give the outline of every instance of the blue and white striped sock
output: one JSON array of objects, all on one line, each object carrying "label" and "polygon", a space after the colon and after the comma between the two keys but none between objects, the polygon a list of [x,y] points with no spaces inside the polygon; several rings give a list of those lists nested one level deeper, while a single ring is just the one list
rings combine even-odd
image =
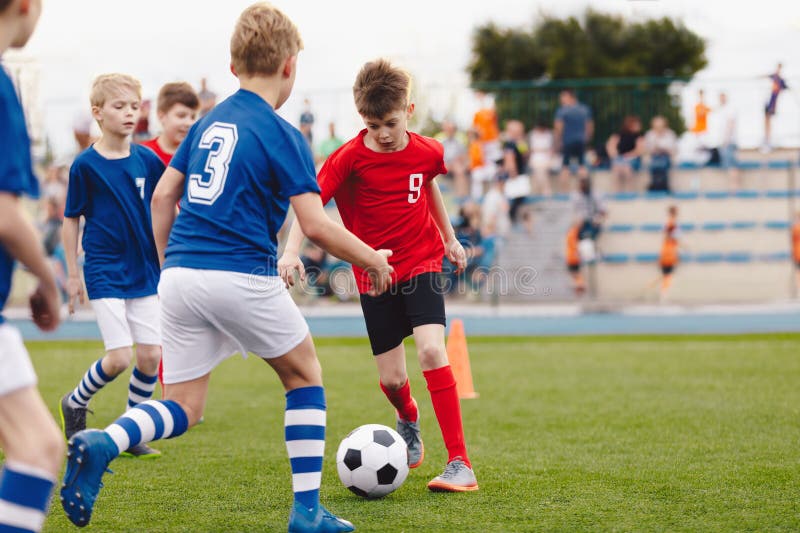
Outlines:
[{"label": "blue and white striped sock", "polygon": [[294,389],[286,393],[285,438],[292,471],[292,483],[295,500],[310,509],[318,505],[325,443],[326,419],[326,408],[324,388],[317,386]]},{"label": "blue and white striped sock", "polygon": [[127,409],[129,409],[148,400],[152,397],[158,378],[157,374],[151,376],[142,372],[136,367],[134,367],[130,378],[129,385]]},{"label": "blue and white striped sock", "polygon": [[114,440],[120,453],[140,443],[146,443],[156,440],[176,437],[186,432],[188,428],[188,418],[182,407],[177,403],[171,400],[149,400],[132,408],[104,430]]},{"label": "blue and white striped sock", "polygon": [[101,363],[102,359],[98,359],[87,371],[78,385],[71,394],[68,400],[69,405],[74,408],[82,407],[86,408],[91,398],[95,394],[108,383],[112,381],[116,376],[109,376],[103,371]]},{"label": "blue and white striped sock", "polygon": [[0,533],[10,533],[39,532],[43,526],[50,502],[50,498],[55,482],[50,474],[38,468],[22,464],[8,461],[0,474]]}]

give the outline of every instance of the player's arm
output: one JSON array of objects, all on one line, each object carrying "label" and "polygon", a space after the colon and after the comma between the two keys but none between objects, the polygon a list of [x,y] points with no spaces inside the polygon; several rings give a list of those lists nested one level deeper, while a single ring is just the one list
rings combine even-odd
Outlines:
[{"label": "player's arm", "polygon": [[457,268],[456,273],[461,272],[466,266],[466,254],[461,244],[456,237],[454,229],[450,221],[442,195],[434,178],[429,181],[426,186],[430,195],[429,208],[442,239],[445,247],[445,252],[448,258]]},{"label": "player's arm", "polygon": [[0,212],[4,214],[0,219],[0,242],[10,255],[21,262],[32,273],[38,278],[39,283],[30,300],[34,321],[39,328],[45,331],[53,330],[58,326],[60,299],[54,275],[45,256],[39,239],[32,225],[22,214],[17,196],[7,192],[0,192]]},{"label": "player's arm", "polygon": [[281,257],[278,262],[278,266],[279,274],[288,286],[295,285],[294,270],[298,270],[300,281],[305,281],[305,268],[299,256],[300,248],[305,236],[296,218],[291,225],[285,246]]},{"label": "player's arm", "polygon": [[165,250],[167,246],[170,232],[174,223],[177,214],[176,205],[180,199],[184,189],[185,175],[170,165],[165,171],[154,190],[151,202],[151,209],[152,227],[160,265],[163,265],[165,258]]},{"label": "player's arm", "polygon": [[331,254],[355,265],[367,271],[372,282],[370,294],[376,295],[386,291],[391,281],[392,268],[386,258],[392,255],[390,250],[375,251],[342,226],[328,217],[324,210],[319,193],[309,192],[293,196],[290,199],[296,218],[290,233],[290,240],[294,236],[291,244],[295,253],[299,249],[298,240],[302,243],[302,234]]},{"label": "player's arm", "polygon": [[62,229],[62,241],[64,249],[68,276],[67,283],[68,306],[70,315],[74,313],[75,305],[76,301],[80,301],[81,304],[85,303],[85,297],[77,260],[78,254],[80,223],[80,216],[74,217],[69,217],[65,216],[63,220]]}]

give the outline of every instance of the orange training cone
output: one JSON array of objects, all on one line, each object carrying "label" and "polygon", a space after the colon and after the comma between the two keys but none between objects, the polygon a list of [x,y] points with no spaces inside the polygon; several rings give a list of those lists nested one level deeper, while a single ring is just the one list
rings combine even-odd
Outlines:
[{"label": "orange training cone", "polygon": [[457,391],[460,399],[465,399],[477,398],[478,394],[474,389],[466,340],[463,322],[461,319],[452,319],[451,326],[446,346],[448,358],[456,381]]}]

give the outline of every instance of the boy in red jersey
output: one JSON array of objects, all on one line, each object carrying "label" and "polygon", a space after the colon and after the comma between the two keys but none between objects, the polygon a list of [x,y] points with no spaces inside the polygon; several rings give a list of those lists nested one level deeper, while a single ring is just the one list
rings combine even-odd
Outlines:
[{"label": "boy in red jersey", "polygon": [[[397,411],[397,429],[409,446],[409,467],[419,467],[425,454],[419,432],[419,413],[417,403],[411,395],[406,368],[403,338],[414,334],[420,364],[449,456],[445,471],[428,484],[429,490],[458,492],[478,490],[478,485],[467,455],[456,383],[445,350],[445,307],[439,280],[443,254],[461,271],[466,265],[466,255],[453,230],[435,177],[447,172],[443,160],[443,146],[435,140],[407,131],[407,124],[415,105],[409,101],[411,76],[382,59],[365,64],[358,75],[353,89],[356,106],[367,128],[330,155],[318,176],[323,204],[334,198],[345,226],[370,246],[391,247],[394,253],[389,262],[393,266],[392,287],[382,295],[374,297],[366,294],[370,287],[367,275],[361,268],[353,267],[372,350],[378,367],[381,389]],[[284,253],[278,264],[279,273],[288,285],[293,285],[295,268],[305,277],[298,253],[304,235],[296,222],[292,227]]]},{"label": "boy in red jersey", "polygon": [[196,120],[199,107],[199,98],[192,86],[186,82],[174,82],[163,85],[159,92],[157,103],[157,114],[162,127],[162,135],[140,143],[154,151],[167,167],[170,163],[172,157]]}]

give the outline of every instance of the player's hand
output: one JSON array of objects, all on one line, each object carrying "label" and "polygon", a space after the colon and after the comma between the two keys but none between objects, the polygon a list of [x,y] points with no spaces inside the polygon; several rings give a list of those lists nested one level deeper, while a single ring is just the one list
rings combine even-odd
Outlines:
[{"label": "player's hand", "polygon": [[70,276],[67,281],[68,307],[70,315],[74,314],[76,301],[78,301],[83,305],[85,302],[85,296],[82,282],[79,277]]},{"label": "player's hand", "polygon": [[467,267],[467,260],[466,253],[462,245],[457,239],[454,238],[449,240],[445,245],[445,251],[448,259],[452,264],[456,266],[456,274],[461,272]]},{"label": "player's hand", "polygon": [[371,289],[367,292],[371,296],[376,296],[385,292],[391,284],[391,276],[394,269],[388,262],[388,257],[391,257],[393,252],[386,249],[381,249],[376,251],[380,261],[366,269],[371,283]]},{"label": "player's hand", "polygon": [[39,329],[46,332],[55,330],[58,326],[60,322],[60,310],[61,300],[56,285],[49,286],[40,283],[35,290],[30,296],[29,301],[33,321]]},{"label": "player's hand", "polygon": [[280,276],[283,280],[288,288],[294,286],[295,282],[294,271],[298,271],[300,281],[305,281],[305,269],[303,264],[298,255],[293,253],[284,253],[278,261],[278,271]]}]

